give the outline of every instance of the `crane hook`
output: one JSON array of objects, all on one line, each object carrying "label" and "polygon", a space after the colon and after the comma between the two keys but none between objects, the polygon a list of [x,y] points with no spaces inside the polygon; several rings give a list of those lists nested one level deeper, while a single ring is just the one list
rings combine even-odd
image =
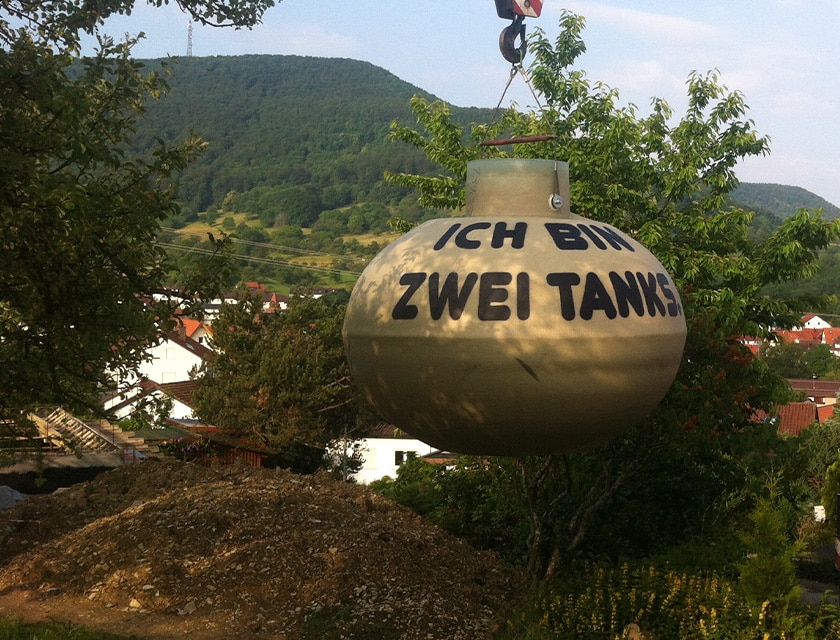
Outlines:
[{"label": "crane hook", "polygon": [[[510,25],[502,30],[499,39],[499,47],[504,59],[514,65],[521,64],[527,52],[527,43],[525,35],[524,15],[517,14]],[[520,40],[520,44],[517,48],[516,44],[517,36]]]}]

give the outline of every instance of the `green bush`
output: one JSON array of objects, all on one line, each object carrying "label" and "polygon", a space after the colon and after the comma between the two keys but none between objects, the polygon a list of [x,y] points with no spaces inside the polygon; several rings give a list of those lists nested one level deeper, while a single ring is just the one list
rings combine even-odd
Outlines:
[{"label": "green bush", "polygon": [[468,542],[475,548],[494,550],[507,562],[523,564],[527,556],[528,516],[525,505],[519,495],[512,461],[501,458],[491,461],[476,457],[463,456],[447,466],[433,465],[419,458],[408,459],[399,469],[395,481],[389,478],[372,483],[371,488],[409,508],[426,519]]},{"label": "green bush", "polygon": [[752,528],[744,534],[743,539],[751,553],[741,566],[740,588],[746,599],[754,609],[762,607],[763,603],[769,603],[774,613],[788,611],[797,606],[801,599],[801,592],[796,575],[794,561],[799,551],[798,545],[790,542],[785,533],[786,521],[782,512],[774,503],[773,498],[761,498],[750,516]]},{"label": "green bush", "polygon": [[53,622],[30,624],[11,618],[0,619],[0,640],[132,640],[137,640],[137,636],[126,637],[103,632],[92,631],[69,623]]},{"label": "green bush", "polygon": [[821,491],[822,503],[825,509],[827,522],[833,528],[837,520],[837,494],[840,493],[840,456],[838,456],[833,464],[828,467],[825,473],[825,480]]},{"label": "green bush", "polygon": [[750,611],[731,583],[715,575],[697,576],[649,567],[631,568],[627,563],[619,568],[608,568],[587,564],[573,573],[573,579],[562,579],[562,586],[555,594],[545,598],[539,605],[542,615],[540,626],[548,631],[558,640],[603,640],[607,638],[620,638],[629,625],[637,625],[641,631],[655,638],[671,638],[685,640],[693,638],[730,638],[730,630],[749,626]]},{"label": "green bush", "polygon": [[804,463],[803,473],[805,481],[813,497],[818,500],[824,484],[826,471],[829,466],[837,460],[840,453],[840,422],[832,419],[825,422],[814,423],[804,430],[798,436],[800,455]]},{"label": "green bush", "polygon": [[735,583],[714,573],[695,574],[642,565],[635,566],[607,567],[589,563],[581,563],[569,567],[547,595],[537,598],[532,608],[509,622],[507,630],[499,636],[509,640],[618,640],[624,638],[642,638],[660,640],[837,640],[840,636],[840,627],[835,610],[802,608],[788,611],[785,616],[770,620],[767,603],[752,610]]}]

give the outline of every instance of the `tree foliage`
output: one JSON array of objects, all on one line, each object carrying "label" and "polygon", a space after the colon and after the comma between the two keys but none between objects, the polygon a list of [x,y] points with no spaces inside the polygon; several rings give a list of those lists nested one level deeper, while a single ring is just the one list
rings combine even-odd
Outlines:
[{"label": "tree foliage", "polygon": [[222,328],[213,335],[218,354],[197,374],[198,387],[194,395],[195,410],[202,420],[220,427],[224,433],[279,452],[295,444],[323,449],[329,441],[347,433],[357,437],[364,434],[363,428],[373,424],[367,405],[350,381],[341,335],[344,304],[330,302],[328,298],[291,297],[288,310],[274,314],[261,314],[259,301],[253,299],[226,306],[215,324]]},{"label": "tree foliage", "polygon": [[552,576],[563,558],[592,547],[594,541],[619,555],[621,540],[639,553],[692,536],[712,534],[747,504],[771,459],[764,453],[785,450],[772,426],[756,422],[756,410],[768,410],[785,396],[783,381],[738,342],[739,335],[769,336],[772,328],[792,326],[815,301],[809,298],[771,299],[763,295],[764,285],[814,274],[817,252],[840,236],[840,222],[827,222],[819,212],[799,211],[761,241],[749,236],[750,213],[727,204],[729,193],[739,184],[734,169],[742,159],[768,153],[768,140],[756,132],[743,96],[720,85],[716,72],[688,76],[688,107],[678,120],[666,100],[653,98],[650,115],[640,116],[635,106],[621,106],[618,91],[591,81],[574,65],[583,50],[583,18],[564,12],[558,37],[552,44],[540,30],[530,39],[535,58],[529,77],[545,104],[538,112],[507,111],[497,123],[474,126],[466,137],[445,106],[416,97],[412,105],[422,130],[395,126],[393,137],[420,148],[442,168],[437,177],[397,174],[390,179],[418,189],[424,204],[455,209],[463,207],[467,161],[506,153],[496,148],[479,152],[478,143],[489,138],[551,134],[554,141],[517,146],[509,153],[524,157],[556,157],[570,162],[572,209],[579,214],[614,225],[644,243],[662,262],[680,288],[688,326],[688,339],[677,379],[659,408],[638,426],[599,450],[559,457],[520,460],[521,491],[531,513],[530,567],[534,576]]},{"label": "tree foliage", "polygon": [[838,451],[834,460],[825,470],[825,475],[821,493],[822,503],[825,509],[826,515],[826,521],[832,526],[836,526],[840,520],[838,520],[838,501],[837,496],[840,495],[840,451]]},{"label": "tree foliage", "polygon": [[[109,15],[131,13],[132,0],[105,0],[101,2],[1,0],[0,5],[0,154],[0,386],[0,418],[18,422],[22,413],[43,404],[62,404],[80,411],[98,409],[98,394],[110,381],[106,372],[135,369],[149,343],[157,338],[178,302],[165,295],[168,271],[164,252],[154,244],[161,220],[177,212],[172,179],[203,147],[194,137],[173,145],[157,145],[141,156],[129,152],[138,119],[144,112],[147,99],[160,96],[167,89],[161,72],[144,72],[143,65],[131,59],[132,37],[119,44],[101,36],[95,56],[78,60],[80,35],[95,34]],[[200,21],[252,25],[272,0],[232,4],[214,0],[182,0],[181,6]],[[206,282],[188,282],[187,298]],[[217,264],[209,272],[220,272]]]},{"label": "tree foliage", "polygon": [[827,469],[840,458],[840,424],[835,417],[823,422],[816,422],[800,432],[799,441],[801,456],[805,463],[802,475],[806,485],[812,493],[815,502],[822,502],[823,498],[821,492],[825,482]]},{"label": "tree foliage", "polygon": [[812,311],[840,315],[840,301],[838,300],[836,283],[840,280],[840,247],[834,245],[820,253],[818,267],[815,273],[807,277],[769,285],[765,289],[766,295],[777,298],[782,298],[805,294],[823,300],[823,304],[814,305]]},{"label": "tree foliage", "polygon": [[514,460],[506,458],[485,459],[479,457],[463,456],[446,466],[431,464],[420,458],[410,458],[399,467],[396,479],[386,478],[371,483],[371,488],[407,507],[451,533],[465,539],[476,548],[494,550],[507,562],[523,564],[527,557],[528,513],[516,490],[517,465]]},{"label": "tree foliage", "polygon": [[837,358],[832,352],[831,346],[827,344],[806,345],[789,342],[775,343],[767,343],[760,353],[766,365],[779,375],[788,378],[816,378],[827,379],[836,378],[838,371],[838,363]]},{"label": "tree foliage", "polygon": [[795,571],[794,561],[798,551],[797,545],[792,543],[786,535],[786,520],[771,496],[760,499],[750,515],[751,527],[744,535],[744,541],[752,553],[742,564],[739,585],[747,600],[756,611],[768,602],[773,616],[795,607],[801,602],[801,591]]}]

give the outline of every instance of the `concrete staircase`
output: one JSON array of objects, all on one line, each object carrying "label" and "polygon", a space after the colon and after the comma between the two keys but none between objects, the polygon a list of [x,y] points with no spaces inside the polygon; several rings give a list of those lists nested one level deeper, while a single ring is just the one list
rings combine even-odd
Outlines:
[{"label": "concrete staircase", "polygon": [[124,463],[138,461],[159,455],[159,449],[155,446],[146,444],[142,438],[136,437],[133,432],[123,431],[106,420],[82,421],[59,407],[46,415],[31,414],[32,420],[37,424],[43,438],[48,439],[59,449],[77,454],[94,453],[119,453]]}]

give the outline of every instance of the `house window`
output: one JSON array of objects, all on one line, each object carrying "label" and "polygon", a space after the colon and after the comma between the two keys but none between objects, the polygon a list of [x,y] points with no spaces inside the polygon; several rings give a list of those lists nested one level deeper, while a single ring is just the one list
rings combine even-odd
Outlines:
[{"label": "house window", "polygon": [[394,462],[395,466],[400,466],[409,459],[416,457],[417,453],[416,451],[395,451]]}]

